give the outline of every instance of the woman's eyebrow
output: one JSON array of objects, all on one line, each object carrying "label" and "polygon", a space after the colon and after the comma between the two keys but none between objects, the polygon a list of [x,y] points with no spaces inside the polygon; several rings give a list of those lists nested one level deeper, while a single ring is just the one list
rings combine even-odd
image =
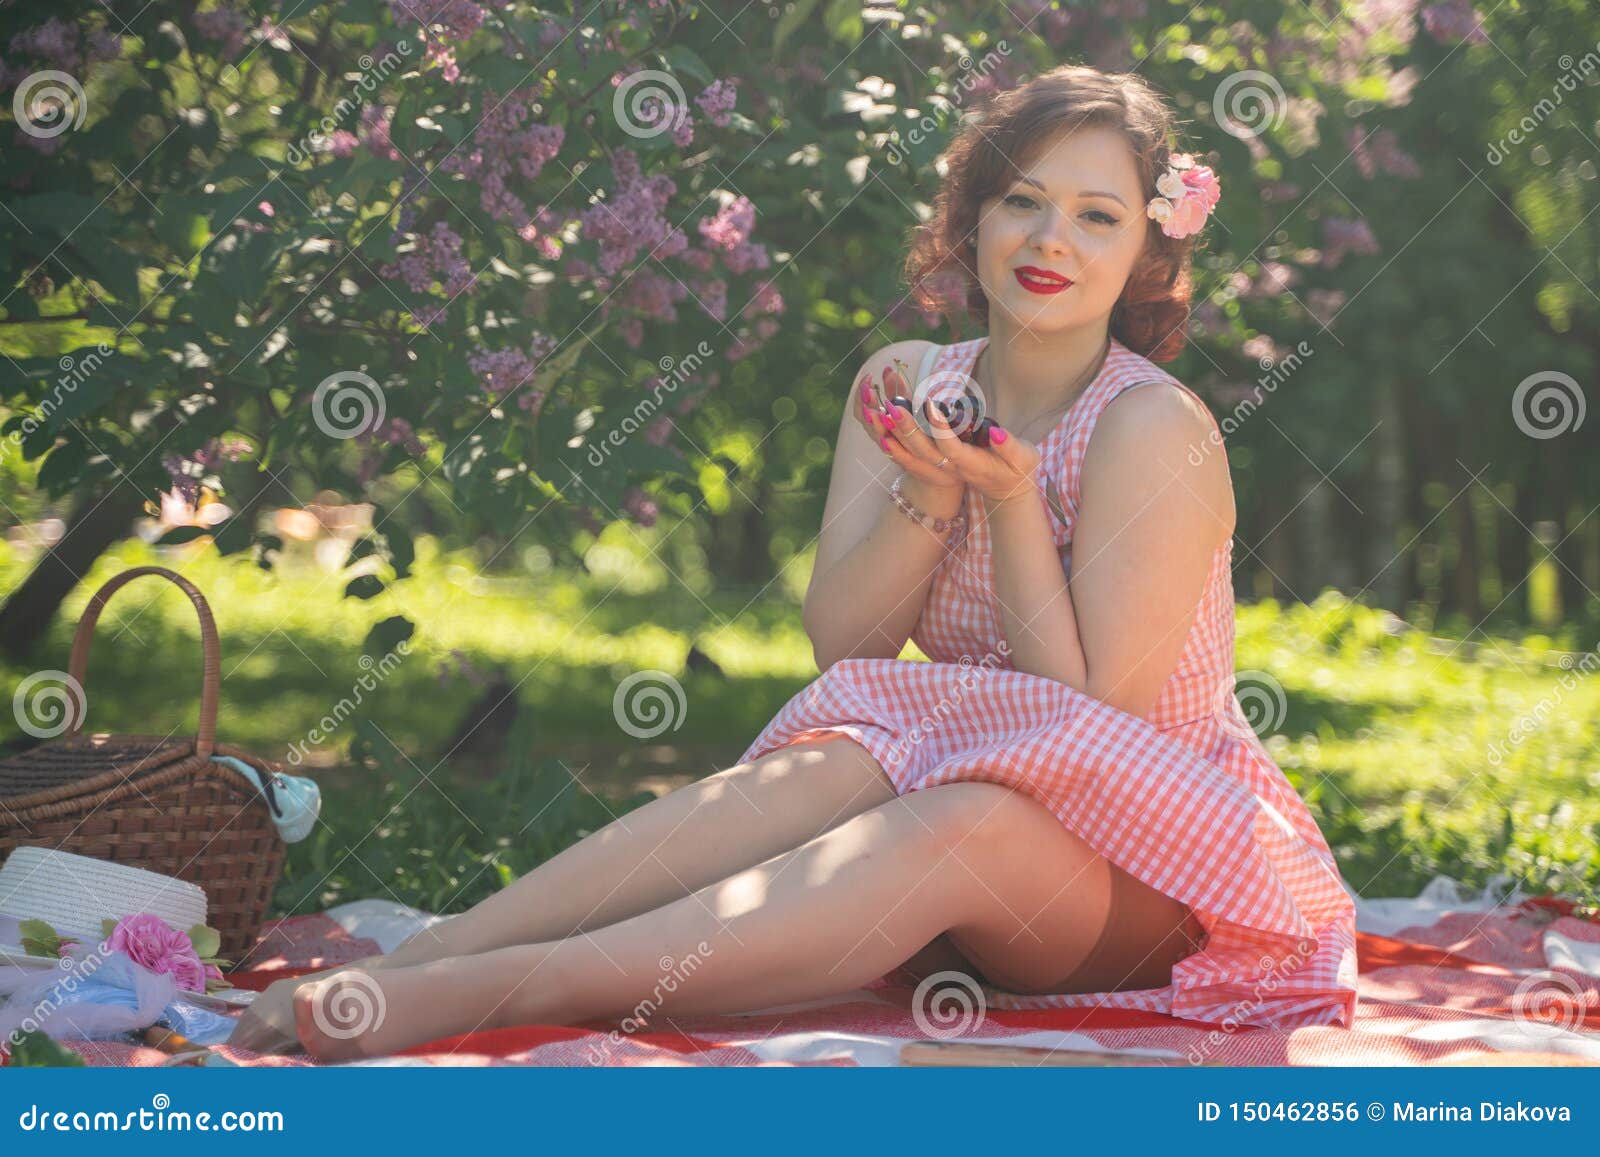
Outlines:
[{"label": "woman's eyebrow", "polygon": [[[1126,204],[1120,197],[1113,193],[1100,191],[1092,191],[1086,190],[1079,194],[1082,197],[1101,197],[1113,200],[1126,209]],[[1019,182],[1038,188],[1042,192],[1047,192],[1044,185],[1032,177],[1023,176],[1018,178]]]}]

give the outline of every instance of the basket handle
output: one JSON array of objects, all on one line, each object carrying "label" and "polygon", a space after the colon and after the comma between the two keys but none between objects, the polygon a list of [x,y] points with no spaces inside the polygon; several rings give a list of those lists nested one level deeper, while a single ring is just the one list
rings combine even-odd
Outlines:
[{"label": "basket handle", "polygon": [[[186,579],[171,570],[160,566],[147,565],[128,569],[107,581],[91,598],[76,629],[69,660],[69,675],[87,695],[85,677],[94,628],[101,611],[111,595],[132,579],[147,574],[160,575],[178,585],[194,604],[200,623],[203,654],[203,680],[198,732],[195,744],[195,755],[201,758],[210,758],[214,749],[220,678],[220,643],[212,613],[206,600],[197,588]],[[78,715],[67,733],[67,738],[75,737],[81,729],[87,714],[86,710]]]}]

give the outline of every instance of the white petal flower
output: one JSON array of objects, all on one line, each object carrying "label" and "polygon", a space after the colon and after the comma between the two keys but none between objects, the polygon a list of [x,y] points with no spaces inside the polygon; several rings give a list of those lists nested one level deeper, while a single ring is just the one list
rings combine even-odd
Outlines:
[{"label": "white petal flower", "polygon": [[1186,187],[1178,174],[1168,171],[1158,178],[1156,185],[1158,192],[1163,196],[1169,199],[1176,200],[1184,195]]},{"label": "white petal flower", "polygon": [[1170,219],[1173,213],[1173,206],[1164,196],[1151,199],[1147,207],[1147,216],[1159,223],[1164,223]]},{"label": "white petal flower", "polygon": [[1179,153],[1172,155],[1169,159],[1169,167],[1178,170],[1185,170],[1194,167],[1194,160],[1192,155],[1187,153]]}]

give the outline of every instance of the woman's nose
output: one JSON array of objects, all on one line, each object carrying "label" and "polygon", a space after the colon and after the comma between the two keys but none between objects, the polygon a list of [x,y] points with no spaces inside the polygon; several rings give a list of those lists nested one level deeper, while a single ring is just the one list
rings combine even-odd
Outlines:
[{"label": "woman's nose", "polygon": [[1071,246],[1070,223],[1062,216],[1052,213],[1037,227],[1030,239],[1030,243],[1039,251],[1046,254],[1063,254],[1069,251]]}]

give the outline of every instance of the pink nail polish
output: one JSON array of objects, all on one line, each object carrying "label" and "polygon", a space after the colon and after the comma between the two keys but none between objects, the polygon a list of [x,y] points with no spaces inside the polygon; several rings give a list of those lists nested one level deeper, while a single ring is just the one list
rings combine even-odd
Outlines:
[{"label": "pink nail polish", "polygon": [[1009,435],[1002,427],[996,425],[990,428],[989,436],[992,444],[1001,444],[1005,442]]},{"label": "pink nail polish", "polygon": [[880,448],[887,452],[889,449],[889,442],[890,440],[888,435],[885,435],[880,438]]}]

